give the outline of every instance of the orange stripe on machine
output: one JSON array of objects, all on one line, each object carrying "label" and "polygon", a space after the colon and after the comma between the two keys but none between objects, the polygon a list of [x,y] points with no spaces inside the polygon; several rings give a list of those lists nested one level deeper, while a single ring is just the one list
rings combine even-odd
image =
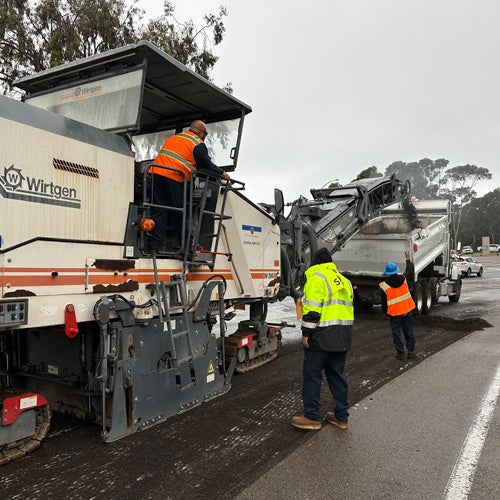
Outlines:
[{"label": "orange stripe on machine", "polygon": [[[106,272],[97,269],[73,268],[27,268],[5,268],[0,271],[0,277],[12,287],[43,286],[58,286],[79,285],[84,283],[86,274],[89,286],[100,283],[119,284],[127,280],[134,280],[140,283],[149,283],[155,280],[153,269],[134,269],[116,272],[112,271]],[[204,271],[188,273],[186,277],[188,281],[203,281],[215,274],[220,275],[227,280],[233,280],[233,276],[229,269],[219,269],[212,271]],[[263,269],[250,269],[251,279],[271,279],[278,276],[276,269]],[[170,281],[170,275],[180,273],[181,269],[174,268],[170,269],[159,270],[159,279],[166,282]]]}]

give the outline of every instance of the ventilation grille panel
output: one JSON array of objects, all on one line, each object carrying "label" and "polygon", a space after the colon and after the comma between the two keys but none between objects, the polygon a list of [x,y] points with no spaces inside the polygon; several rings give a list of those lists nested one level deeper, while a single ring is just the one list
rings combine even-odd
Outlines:
[{"label": "ventilation grille panel", "polygon": [[87,176],[95,178],[99,178],[99,171],[95,168],[66,161],[61,159],[53,158],[53,164],[54,168],[65,171]]}]

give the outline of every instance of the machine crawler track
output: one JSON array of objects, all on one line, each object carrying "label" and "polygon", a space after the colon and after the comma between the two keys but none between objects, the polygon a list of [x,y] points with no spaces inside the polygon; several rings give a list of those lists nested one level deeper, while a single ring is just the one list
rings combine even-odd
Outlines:
[{"label": "machine crawler track", "polygon": [[273,352],[267,353],[242,363],[237,362],[235,369],[236,373],[245,373],[261,366],[270,362],[275,359],[278,355],[278,350]]},{"label": "machine crawler track", "polygon": [[[0,466],[17,459],[21,458],[30,453],[38,447],[43,439],[48,435],[50,428],[50,420],[53,412],[48,404],[46,405],[33,408],[25,411],[35,412],[36,416],[35,431],[32,435],[6,444],[0,444]],[[23,394],[25,390],[8,389],[7,391],[2,391],[1,399],[3,404],[5,398]],[[15,423],[10,425],[16,425]]]},{"label": "machine crawler track", "polygon": [[225,344],[226,354],[227,358],[236,357],[237,360],[235,370],[238,373],[246,373],[252,370],[270,362],[278,356],[281,345],[281,334],[278,330],[270,329],[268,343],[259,347],[257,341],[256,334],[252,335],[252,345],[249,349],[246,345],[242,346],[242,340],[248,337],[251,332],[247,331],[238,331],[227,337]]}]

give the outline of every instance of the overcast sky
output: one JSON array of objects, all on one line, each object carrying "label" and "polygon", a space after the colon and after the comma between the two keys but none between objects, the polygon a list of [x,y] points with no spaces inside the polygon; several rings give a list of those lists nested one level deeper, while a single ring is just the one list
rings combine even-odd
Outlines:
[{"label": "overcast sky", "polygon": [[[225,19],[226,34],[216,53],[220,58],[211,74],[216,84],[232,83],[235,96],[251,106],[254,112],[247,116],[238,167],[233,177],[246,183],[246,195],[256,202],[272,202],[275,186],[284,190],[286,202],[303,195],[310,198],[309,189],[320,187],[335,179],[346,184],[365,168],[375,164],[382,173],[392,161],[417,161],[423,158],[447,158],[452,166],[471,164],[488,168],[494,179],[477,185],[480,196],[500,186],[500,0],[317,0],[313,1],[295,0],[173,0],[176,16],[181,22],[191,18],[200,26],[203,13],[215,13],[224,4],[229,14]],[[154,17],[162,12],[163,0],[141,0],[137,4]]]}]

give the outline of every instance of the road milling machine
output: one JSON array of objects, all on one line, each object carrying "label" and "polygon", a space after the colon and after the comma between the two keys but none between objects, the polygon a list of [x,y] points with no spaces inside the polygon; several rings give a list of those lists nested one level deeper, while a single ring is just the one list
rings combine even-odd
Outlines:
[{"label": "road milling machine", "polygon": [[[211,131],[206,143],[216,163],[228,171],[236,169],[244,120],[252,108],[195,73],[148,42],[141,42],[53,68],[17,81],[16,86],[26,92],[22,102],[0,96],[0,202],[3,221],[0,230],[0,397],[2,421],[0,428],[0,465],[34,450],[48,433],[52,409],[101,425],[103,441],[110,442],[153,425],[228,391],[235,366],[242,371],[272,359],[278,352],[283,324],[266,324],[267,304],[277,298],[280,284],[280,228],[270,213],[244,196],[244,185],[236,180],[223,181],[199,170],[191,182],[184,181],[184,209],[181,214],[185,237],[176,249],[168,230],[165,246],[153,255],[147,253],[147,231],[151,230],[150,209],[158,204],[152,197],[150,167],[166,137],[186,129],[195,118],[205,121]],[[245,306],[250,315],[232,335],[226,335],[226,318]],[[165,211],[180,210],[162,205]]]}]

